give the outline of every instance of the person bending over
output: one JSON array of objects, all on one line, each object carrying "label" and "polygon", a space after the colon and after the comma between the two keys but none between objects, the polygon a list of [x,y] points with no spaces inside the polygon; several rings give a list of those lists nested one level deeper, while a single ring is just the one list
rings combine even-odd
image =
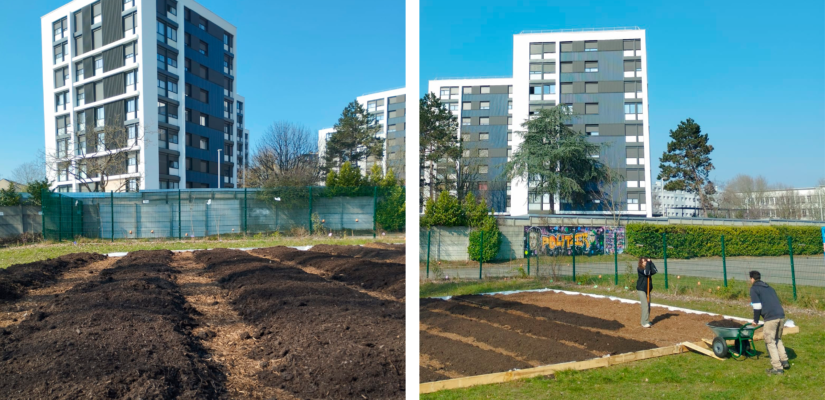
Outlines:
[{"label": "person bending over", "polygon": [[760,315],[764,320],[763,335],[770,358],[772,368],[767,370],[768,375],[780,375],[784,373],[784,369],[789,369],[790,367],[785,349],[781,339],[785,322],[785,314],[777,295],[774,289],[761,280],[761,274],[757,271],[750,271],[749,275],[751,284],[750,292],[751,302],[754,314],[753,320],[755,325],[759,324]]}]

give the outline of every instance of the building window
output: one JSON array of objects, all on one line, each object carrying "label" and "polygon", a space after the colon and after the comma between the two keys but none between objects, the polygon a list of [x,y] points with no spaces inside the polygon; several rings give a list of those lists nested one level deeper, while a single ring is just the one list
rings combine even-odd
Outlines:
[{"label": "building window", "polygon": [[490,86],[480,86],[481,94],[489,94],[490,92]]},{"label": "building window", "polygon": [[481,132],[480,134],[479,132],[479,140],[481,141],[485,141],[489,140],[489,133],[485,132]]},{"label": "building window", "polygon": [[123,11],[125,11],[129,9],[134,7],[134,0],[123,0]]},{"label": "building window", "polygon": [[573,84],[571,83],[561,83],[561,94],[572,94],[573,92]]},{"label": "building window", "polygon": [[64,93],[60,93],[55,96],[55,106],[56,112],[61,112],[66,110],[68,105],[67,106],[68,96],[68,92],[62,92]]},{"label": "building window", "polygon": [[101,10],[101,3],[99,2],[94,4],[93,3],[92,10],[93,17],[92,21],[92,25],[98,24],[102,21]]},{"label": "building window", "polygon": [[58,64],[63,62],[65,59],[66,45],[67,44],[63,43],[54,47],[54,64]]},{"label": "building window", "polygon": [[562,42],[560,43],[561,47],[561,52],[571,52],[573,51],[573,47],[572,42]]},{"label": "building window", "polygon": [[137,113],[136,115],[137,107],[137,103],[136,98],[131,98],[133,99],[128,99],[126,102],[126,120],[131,120],[137,118]]},{"label": "building window", "polygon": [[486,174],[488,173],[488,166],[486,165],[481,165],[483,166],[479,166],[479,173]]},{"label": "building window", "polygon": [[550,94],[555,94],[556,92],[556,85],[554,84],[545,84],[547,85],[543,85],[543,94],[547,95]]},{"label": "building window", "polygon": [[136,13],[133,13],[123,18],[123,23],[124,37],[131,35],[136,33],[136,26],[135,21]]},{"label": "building window", "polygon": [[208,45],[206,42],[200,41],[200,44],[199,53],[203,55],[208,56]]},{"label": "building window", "polygon": [[465,118],[462,118],[462,126],[467,126],[471,125],[471,118],[467,117],[463,117]]},{"label": "building window", "polygon": [[86,128],[86,116],[85,112],[80,112],[76,114],[77,133],[78,132],[84,132]]},{"label": "building window", "polygon": [[480,191],[484,191],[488,190],[488,186],[487,182],[479,182],[478,185],[478,190]]},{"label": "building window", "polygon": [[591,136],[598,136],[599,134],[599,126],[597,125],[586,125],[585,127],[585,131],[586,135]]},{"label": "building window", "polygon": [[208,139],[206,138],[200,138],[199,143],[199,148],[203,150],[208,150]]},{"label": "building window", "polygon": [[585,85],[585,93],[598,93],[598,83],[596,82],[586,82]]},{"label": "building window", "polygon": [[490,124],[490,120],[489,117],[481,117],[479,120],[479,125],[485,126],[483,125],[488,125]]},{"label": "building window", "polygon": [[598,42],[596,41],[585,41],[585,52],[597,51],[598,49]]},{"label": "building window", "polygon": [[464,87],[463,88],[463,94],[472,94],[472,87],[468,86]]},{"label": "building window", "polygon": [[598,103],[589,103],[585,104],[585,114],[598,114],[599,110]]},{"label": "building window", "polygon": [[205,31],[207,30],[208,22],[206,19],[202,18],[200,18],[198,23],[198,27],[203,30]]},{"label": "building window", "polygon": [[489,110],[490,108],[490,102],[488,101],[484,101],[480,102],[480,109],[483,110]]},{"label": "building window", "polygon": [[199,124],[202,126],[208,126],[208,115],[201,114],[199,117]]},{"label": "building window", "polygon": [[97,107],[99,108],[95,108],[95,114],[96,118],[95,127],[104,127],[105,125],[105,121],[104,108],[102,107]]},{"label": "building window", "polygon": [[598,62],[596,61],[586,61],[585,64],[585,71],[583,72],[598,72]]},{"label": "building window", "polygon": [[102,28],[98,28],[92,31],[92,49],[96,49],[102,46],[103,45],[102,40]]},{"label": "building window", "polygon": [[463,102],[462,105],[462,109],[465,110],[472,110],[472,103],[470,102]]},{"label": "building window", "polygon": [[572,73],[573,71],[573,63],[571,62],[562,62],[561,65],[561,73]]},{"label": "building window", "polygon": [[57,136],[65,135],[68,133],[67,129],[68,128],[70,123],[68,115],[66,115],[62,116],[56,117],[56,132]]},{"label": "building window", "polygon": [[478,152],[478,157],[489,157],[489,150],[487,149],[479,149]]},{"label": "building window", "polygon": [[81,89],[78,89],[76,103],[78,107],[81,106],[85,105],[85,91]]},{"label": "building window", "polygon": [[102,56],[97,56],[95,57],[94,58],[94,74],[95,76],[100,75],[103,73],[103,68],[104,68]]},{"label": "building window", "polygon": [[136,77],[137,75],[137,71],[131,71],[126,74],[125,81],[127,91],[128,90],[136,90],[137,88],[137,81]]},{"label": "building window", "polygon": [[200,92],[200,98],[201,102],[208,104],[209,102],[209,93],[207,90],[201,89]]},{"label": "building window", "polygon": [[449,99],[450,97],[450,88],[441,88],[440,91],[440,98],[443,99]]},{"label": "building window", "polygon": [[52,24],[53,25],[54,37],[54,41],[60,40],[65,37],[65,33],[68,29],[67,28],[67,20],[68,19],[64,18]]},{"label": "building window", "polygon": [[131,145],[136,145],[137,135],[137,126],[138,125],[134,124],[126,127],[128,140],[128,144]]}]

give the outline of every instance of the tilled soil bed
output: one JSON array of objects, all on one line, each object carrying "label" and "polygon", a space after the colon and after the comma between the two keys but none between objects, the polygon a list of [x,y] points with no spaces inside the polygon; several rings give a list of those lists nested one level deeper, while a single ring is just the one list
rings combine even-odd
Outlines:
[{"label": "tilled soil bed", "polygon": [[314,245],[311,250],[317,252],[323,252],[332,254],[343,255],[368,259],[375,261],[383,261],[404,264],[405,251],[403,247],[399,249],[378,248],[362,246],[330,245],[326,244]]},{"label": "tilled soil bed", "polygon": [[551,292],[523,292],[509,295],[489,295],[457,296],[448,300],[422,299],[420,303],[422,382],[489,373],[588,359],[667,346],[686,341],[696,341],[713,336],[705,323],[722,319],[718,316],[669,311],[665,308],[653,307],[651,311],[652,328],[641,328],[639,304],[629,304],[602,298]]},{"label": "tilled soil bed", "polygon": [[18,299],[31,289],[44,287],[57,281],[62,274],[69,270],[83,267],[91,263],[105,259],[106,255],[85,252],[64,255],[56,258],[23,264],[12,265],[5,269],[0,269],[0,303]]},{"label": "tilled soil bed", "polygon": [[404,303],[381,300],[280,262],[253,256],[246,252],[226,249],[194,252],[194,259],[206,266],[206,274],[227,291],[231,306],[253,330],[252,335],[258,344],[246,355],[263,366],[257,377],[261,385],[282,389],[300,398],[402,398],[404,394]]},{"label": "tilled soil bed", "polygon": [[[373,249],[354,246],[315,245],[312,250],[304,251],[282,246],[252,250],[250,253],[303,267],[309,267],[324,272],[330,279],[368,290],[378,291],[389,295],[397,299],[403,299],[405,295],[405,267],[403,263],[379,262],[365,256],[356,257],[342,254],[348,249],[352,249],[352,253],[372,254],[371,252],[398,252],[394,250]],[[314,251],[317,247],[330,250],[330,252]],[[399,257],[403,260],[403,251]]]},{"label": "tilled soil bed", "polygon": [[199,342],[190,332],[193,326],[192,311],[181,295],[174,278],[177,271],[169,266],[172,255],[168,250],[131,252],[93,279],[55,296],[52,303],[33,313],[30,318],[11,328],[0,337],[0,399],[58,398],[206,399],[223,397],[225,378],[205,354]]}]

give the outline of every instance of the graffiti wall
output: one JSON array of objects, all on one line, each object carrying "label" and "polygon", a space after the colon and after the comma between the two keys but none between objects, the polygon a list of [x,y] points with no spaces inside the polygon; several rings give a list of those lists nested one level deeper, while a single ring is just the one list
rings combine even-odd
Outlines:
[{"label": "graffiti wall", "polygon": [[[524,247],[525,255],[553,256],[570,255],[574,252],[578,255],[588,256],[614,254],[614,229],[607,227],[576,227],[554,226],[545,226],[543,227],[525,227]],[[623,227],[615,228],[616,244],[615,248],[617,253],[623,253],[625,245],[625,231]]]}]

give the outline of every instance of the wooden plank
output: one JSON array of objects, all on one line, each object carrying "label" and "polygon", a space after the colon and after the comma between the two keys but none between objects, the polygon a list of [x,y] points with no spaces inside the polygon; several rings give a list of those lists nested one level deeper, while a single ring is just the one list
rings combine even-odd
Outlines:
[{"label": "wooden plank", "polygon": [[724,361],[727,359],[717,357],[714,352],[697,343],[685,342],[681,344],[690,349],[718,360]]},{"label": "wooden plank", "polygon": [[662,356],[681,353],[688,351],[681,344],[677,345],[628,353],[582,361],[555,364],[526,369],[459,378],[419,384],[421,394],[445,390],[455,389],[487,384],[508,382],[513,380],[545,375],[550,375],[558,371],[569,370],[584,370],[602,367]]},{"label": "wooden plank", "polygon": [[[794,334],[799,333],[799,326],[795,326],[793,327],[784,327],[783,330],[783,335]],[[763,329],[758,329],[754,334],[754,340],[763,340],[764,338]]]}]

